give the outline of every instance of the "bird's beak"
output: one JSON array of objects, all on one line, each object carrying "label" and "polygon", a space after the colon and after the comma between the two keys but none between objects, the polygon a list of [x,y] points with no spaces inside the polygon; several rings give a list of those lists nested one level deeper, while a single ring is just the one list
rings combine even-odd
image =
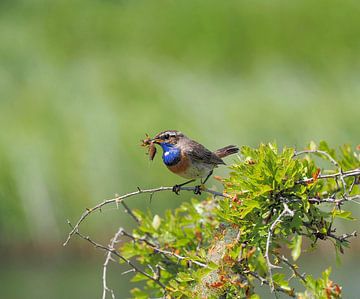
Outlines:
[{"label": "bird's beak", "polygon": [[164,140],[157,138],[155,138],[150,141],[156,144],[161,144]]}]

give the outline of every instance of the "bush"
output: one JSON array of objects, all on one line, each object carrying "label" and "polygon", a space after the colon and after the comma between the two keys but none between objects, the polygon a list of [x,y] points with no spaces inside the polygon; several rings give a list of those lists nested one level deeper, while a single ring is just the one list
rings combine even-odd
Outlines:
[{"label": "bush", "polygon": [[[133,298],[160,297],[165,298],[259,298],[257,290],[259,283],[268,287],[274,293],[282,292],[291,297],[306,298],[341,298],[341,287],[329,279],[330,269],[326,269],[320,278],[316,279],[309,275],[302,274],[295,263],[304,251],[303,238],[314,248],[319,241],[328,240],[333,244],[338,256],[349,244],[348,238],[355,236],[356,232],[348,234],[338,235],[333,222],[337,219],[353,220],[351,212],[343,209],[345,203],[359,198],[360,154],[346,145],[337,152],[329,147],[324,141],[317,146],[312,142],[305,151],[298,152],[291,148],[285,148],[280,151],[275,144],[262,144],[256,149],[245,146],[241,149],[240,159],[231,167],[231,172],[228,178],[218,178],[224,184],[224,192],[220,193],[207,189],[202,190],[214,196],[204,200],[192,199],[173,211],[167,211],[164,218],[137,210],[131,210],[122,202],[127,195],[114,199],[105,203],[121,202],[139,225],[130,234],[121,228],[109,247],[103,246],[109,253],[117,255],[122,263],[128,263],[134,273],[133,282],[145,281],[144,287],[132,289]],[[87,215],[103,206],[105,202],[86,212],[71,233],[79,234],[79,224]],[[152,190],[139,190],[131,195],[145,192],[152,193],[172,189],[166,187]],[[128,239],[117,251],[114,247],[119,236]],[[296,280],[304,286],[302,290],[295,289]],[[183,186],[183,190],[192,190]]]}]

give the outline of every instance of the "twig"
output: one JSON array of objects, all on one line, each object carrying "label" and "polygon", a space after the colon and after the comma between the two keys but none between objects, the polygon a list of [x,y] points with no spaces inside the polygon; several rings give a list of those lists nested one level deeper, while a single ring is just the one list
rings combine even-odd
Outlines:
[{"label": "twig", "polygon": [[[259,280],[261,284],[271,285],[270,284],[270,282],[268,280],[261,276],[257,273],[253,271],[245,271],[242,273],[250,275]],[[277,291],[283,292],[291,297],[295,297],[296,296],[287,290],[281,287],[276,286],[275,289]]]},{"label": "twig", "polygon": [[344,234],[340,236],[338,236],[330,232],[326,235],[340,242],[341,243],[345,242],[349,242],[348,239],[352,237],[356,237],[357,235],[357,231],[353,231],[353,232],[349,234],[347,233]]},{"label": "twig", "polygon": [[[339,171],[335,174],[331,175],[319,175],[316,179],[321,179],[333,177],[336,181],[339,178],[341,181],[343,189],[343,193],[344,197],[347,197],[349,193],[347,187],[347,185],[344,178],[348,176],[355,176],[359,174],[360,174],[360,169],[348,171],[349,172],[344,172],[338,162],[328,153],[324,151],[318,150],[303,150],[305,151],[294,152],[294,157],[304,154],[308,154],[313,153],[322,155],[327,157],[330,161],[338,170]],[[301,180],[295,183],[306,183],[311,182],[315,179],[314,178],[309,178],[311,179]],[[357,174],[353,175],[354,171],[356,172],[357,170]],[[353,186],[353,184],[351,188],[350,190],[352,190]]]},{"label": "twig", "polygon": [[[144,193],[149,193],[153,194],[157,192],[172,191],[174,187],[161,187],[153,189],[140,189],[138,186],[138,190],[127,194],[103,201],[92,208],[86,210],[79,219],[70,232],[66,240],[63,244],[63,247],[67,245],[71,238],[76,232],[79,228],[80,225],[88,216],[90,214],[97,210],[100,210],[103,206],[115,203],[117,205],[127,198],[132,197]],[[211,194],[215,196],[219,196],[228,198],[232,198],[232,196],[228,194],[219,192],[206,188],[201,191],[203,192]],[[195,187],[180,187],[180,190],[187,191],[195,191]],[[71,223],[68,219],[68,224],[71,225]]]},{"label": "twig", "polygon": [[327,230],[327,233],[320,233],[318,229],[319,228],[314,227],[308,222],[302,221],[304,222],[302,222],[304,226],[313,232],[312,234],[319,238],[323,240],[327,237],[333,238],[341,243],[345,242],[349,242],[348,239],[352,237],[356,237],[357,236],[357,232],[355,231],[349,234],[344,234],[340,236],[333,234],[333,231]]},{"label": "twig", "polygon": [[124,208],[126,213],[130,215],[135,221],[138,224],[140,224],[140,220],[137,217],[132,211],[126,204],[124,200],[122,200],[121,203],[122,204]]},{"label": "twig", "polygon": [[[353,195],[355,196],[351,196],[339,198],[332,197],[320,198],[313,197],[306,199],[310,202],[308,203],[317,204],[330,203],[334,204],[338,206],[342,205],[345,202],[352,202],[360,205],[360,203],[355,200],[360,199],[360,195]],[[291,195],[292,198],[288,198],[284,196],[280,196],[277,198],[281,201],[279,202],[284,202],[288,204],[291,203],[298,202],[300,203],[304,200],[299,197],[295,197]]]},{"label": "twig", "polygon": [[[322,155],[327,157],[334,166],[338,169],[338,173],[336,174],[335,179],[340,178],[342,186],[343,186],[344,197],[346,197],[350,194],[354,185],[353,183],[350,189],[350,192],[348,192],[347,185],[344,178],[347,176],[348,172],[344,172],[338,162],[328,153],[324,151],[318,150],[303,150],[305,151],[296,152],[294,153],[294,157],[304,154],[309,154],[313,153]],[[321,175],[316,178],[317,179],[321,179],[326,177]],[[360,173],[360,169],[357,169],[359,173]],[[311,179],[314,180],[314,178]]]},{"label": "twig", "polygon": [[271,241],[271,238],[275,229],[276,225],[281,222],[282,217],[286,216],[287,215],[292,217],[294,216],[294,212],[289,209],[286,203],[283,203],[284,208],[283,210],[272,224],[269,229],[267,238],[265,256],[266,261],[268,266],[269,278],[269,285],[272,293],[275,289],[273,280],[272,269],[275,268],[281,268],[281,267],[273,265],[270,260],[269,254],[269,250]]},{"label": "twig", "polygon": [[109,288],[108,289],[107,282],[107,278],[106,280],[107,274],[107,267],[111,259],[112,251],[116,249],[114,247],[116,243],[117,243],[123,229],[120,227],[119,229],[112,239],[108,247],[110,249],[107,253],[105,261],[103,265],[103,278],[102,276],[103,284],[103,292],[102,299],[105,299],[106,297],[107,292],[110,292],[112,299],[115,299],[115,295],[113,290]]},{"label": "twig", "polygon": [[145,239],[141,238],[137,238],[132,235],[128,233],[123,230],[122,233],[123,235],[128,237],[134,241],[137,241],[142,242],[146,244],[152,249],[157,252],[162,253],[166,255],[175,257],[179,260],[183,260],[190,261],[195,264],[201,267],[208,268],[208,265],[189,258],[187,257],[182,256],[170,251],[164,250],[152,244],[148,241]]},{"label": "twig", "polygon": [[289,267],[292,271],[294,275],[300,278],[304,283],[306,282],[305,275],[306,274],[301,274],[297,271],[297,267],[289,262],[289,261],[285,256],[281,256],[280,258],[282,261],[284,263],[289,266]]},{"label": "twig", "polygon": [[320,150],[304,150],[302,151],[295,151],[294,155],[292,156],[295,157],[300,156],[300,155],[313,153],[322,155],[327,157],[334,166],[338,168],[339,166],[338,162],[328,153],[324,151]]},{"label": "twig", "polygon": [[[338,172],[333,174],[326,174],[324,175],[320,174],[317,178],[317,180],[322,179],[331,179],[331,178],[335,179],[341,176],[344,178],[348,177],[352,177],[359,176],[360,174],[360,169],[355,169],[353,170],[346,171],[342,172]],[[299,180],[294,183],[296,184],[305,184],[310,183],[314,181],[314,178],[308,178],[300,180]]]},{"label": "twig", "polygon": [[349,189],[349,193],[350,195],[353,189],[356,184],[359,184],[359,177],[354,177],[354,179]]},{"label": "twig", "polygon": [[[127,205],[123,199],[121,202],[121,204],[122,204],[124,208],[126,213],[130,215],[135,221],[138,225],[140,224],[140,220]],[[151,240],[152,238],[152,237],[150,233],[146,232],[146,236],[150,238]],[[150,195],[151,197],[153,193],[151,193]],[[151,198],[150,199],[151,201]]]},{"label": "twig", "polygon": [[360,203],[356,201],[356,199],[360,199],[360,195],[355,195],[350,197],[336,198],[328,197],[330,198],[310,198],[307,200],[311,203],[319,203],[317,204],[324,203],[333,203],[337,205],[340,205],[347,201],[353,202],[359,204],[360,204]]},{"label": "twig", "polygon": [[150,275],[144,271],[140,269],[133,263],[129,260],[120,254],[119,255],[118,251],[112,248],[108,247],[96,242],[89,237],[89,236],[82,235],[78,229],[73,233],[87,241],[96,247],[111,253],[118,257],[126,263],[137,272],[143,275],[153,281],[161,287],[164,291],[166,290],[166,286],[159,280]]}]

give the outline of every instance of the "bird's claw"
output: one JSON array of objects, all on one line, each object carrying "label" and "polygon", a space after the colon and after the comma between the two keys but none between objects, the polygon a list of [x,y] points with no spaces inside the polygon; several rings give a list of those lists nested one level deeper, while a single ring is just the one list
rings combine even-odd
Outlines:
[{"label": "bird's claw", "polygon": [[174,185],[172,189],[172,190],[175,194],[179,195],[180,189],[180,185]]},{"label": "bird's claw", "polygon": [[194,194],[199,195],[201,195],[202,185],[198,185],[196,186],[195,186],[194,190]]}]

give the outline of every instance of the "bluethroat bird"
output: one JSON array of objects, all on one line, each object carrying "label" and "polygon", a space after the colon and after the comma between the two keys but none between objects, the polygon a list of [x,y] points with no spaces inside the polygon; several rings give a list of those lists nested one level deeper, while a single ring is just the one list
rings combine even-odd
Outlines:
[{"label": "bluethroat bird", "polygon": [[201,185],[205,183],[212,174],[213,173],[213,169],[219,165],[225,164],[222,158],[238,152],[239,148],[233,144],[219,149],[213,152],[209,150],[199,143],[189,138],[179,131],[173,130],[168,130],[159,133],[152,139],[149,138],[144,140],[144,144],[150,146],[150,159],[153,159],[156,152],[154,144],[160,145],[163,151],[162,160],[169,170],[178,175],[191,180],[184,183],[174,186],[173,191],[178,194],[181,186],[183,186],[200,178],[202,184],[195,187],[194,194],[201,194]]}]

